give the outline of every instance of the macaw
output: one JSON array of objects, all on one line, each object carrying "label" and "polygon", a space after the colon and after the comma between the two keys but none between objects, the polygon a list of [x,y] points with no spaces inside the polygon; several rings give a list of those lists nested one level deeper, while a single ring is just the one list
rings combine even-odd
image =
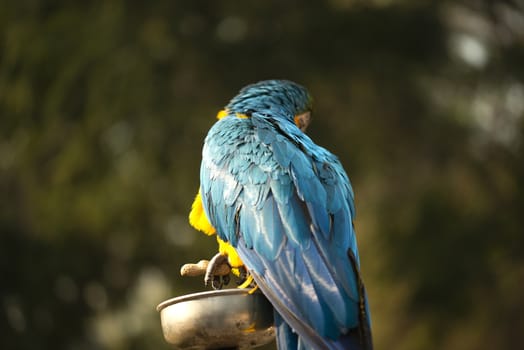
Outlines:
[{"label": "macaw", "polygon": [[[370,320],[367,298],[360,274],[360,265],[353,220],[355,216],[354,196],[351,184],[338,158],[327,150],[317,145],[304,133],[310,121],[312,98],[304,87],[291,81],[281,80],[267,80],[244,87],[217,116],[219,120],[211,127],[204,142],[200,175],[200,188],[192,207],[190,222],[194,227],[210,235],[217,234],[221,264],[226,261],[238,274],[244,267],[255,284],[274,306],[278,349],[372,349]],[[209,265],[206,280],[213,279],[213,267]]]}]

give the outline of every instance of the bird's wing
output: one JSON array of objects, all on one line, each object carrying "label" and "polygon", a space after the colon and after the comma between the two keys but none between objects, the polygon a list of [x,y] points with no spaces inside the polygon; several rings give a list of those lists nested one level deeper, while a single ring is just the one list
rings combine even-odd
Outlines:
[{"label": "bird's wing", "polygon": [[232,117],[222,119],[210,130],[204,146],[201,173],[201,190],[206,213],[221,238],[228,241],[235,247],[259,286],[288,324],[301,335],[306,337],[309,343],[325,347],[325,338],[334,339],[359,324],[359,304],[358,267],[351,264],[348,254],[354,256],[358,265],[358,253],[352,219],[354,215],[352,190],[349,181],[337,159],[292,126],[276,123],[261,116],[253,115],[250,121]]}]

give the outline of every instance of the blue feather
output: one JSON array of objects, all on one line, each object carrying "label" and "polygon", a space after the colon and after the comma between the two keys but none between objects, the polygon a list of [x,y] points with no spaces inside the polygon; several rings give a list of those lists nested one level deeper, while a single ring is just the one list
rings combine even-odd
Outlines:
[{"label": "blue feather", "polygon": [[303,203],[299,201],[296,195],[288,199],[287,203],[279,203],[278,205],[280,220],[291,244],[305,248],[307,248],[311,242],[311,235],[308,218],[305,211],[303,209]]},{"label": "blue feather", "polygon": [[[294,124],[294,116],[310,108],[310,99],[306,90],[297,84],[285,81],[267,81],[245,87],[226,107],[230,114],[221,119],[211,128],[204,143],[201,173],[201,190],[205,212],[220,238],[235,246],[241,258],[262,291],[276,309],[277,342],[280,349],[344,349],[350,347],[357,349],[371,348],[368,308],[359,273],[358,251],[352,222],[355,215],[353,190],[345,172],[337,158],[325,149],[317,145]],[[236,118],[235,113],[246,114],[250,118]]]}]

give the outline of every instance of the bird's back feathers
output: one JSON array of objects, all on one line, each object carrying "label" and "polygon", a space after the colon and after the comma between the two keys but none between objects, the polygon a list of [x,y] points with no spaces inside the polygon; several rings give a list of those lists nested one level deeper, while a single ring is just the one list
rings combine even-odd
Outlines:
[{"label": "bird's back feathers", "polygon": [[250,118],[237,118],[234,113],[221,119],[211,128],[205,141],[201,171],[201,193],[206,214],[220,238],[233,245],[260,288],[278,312],[277,318],[278,340],[281,347],[293,344],[294,348],[342,349],[352,342],[362,349],[367,341],[370,345],[369,333],[353,331],[364,326],[369,329],[367,302],[359,274],[358,253],[354,228],[352,222],[355,212],[351,185],[338,159],[324,148],[318,146],[293,123],[285,109],[271,108],[262,112],[250,112]]}]

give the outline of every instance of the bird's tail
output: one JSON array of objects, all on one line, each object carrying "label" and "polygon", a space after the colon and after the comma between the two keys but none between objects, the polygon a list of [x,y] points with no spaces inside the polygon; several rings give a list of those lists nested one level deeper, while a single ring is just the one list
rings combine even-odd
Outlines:
[{"label": "bird's tail", "polygon": [[275,310],[275,321],[276,335],[277,349],[282,350],[311,350],[312,346],[309,345],[305,342],[303,337],[301,337],[295,332],[292,329],[282,318]]},{"label": "bird's tail", "polygon": [[277,348],[281,350],[284,349],[298,349],[298,336],[291,328],[282,318],[279,313],[275,310],[274,314],[274,318],[276,333],[276,338]]},{"label": "bird's tail", "polygon": [[361,278],[358,267],[357,260],[352,250],[348,249],[348,256],[354,270],[357,281],[359,296],[359,327],[354,329],[357,333],[357,337],[362,349],[367,350],[372,350],[373,348],[371,329],[371,324],[368,301],[365,289],[364,284]]},{"label": "bird's tail", "polygon": [[[353,350],[373,350],[371,330],[371,321],[369,317],[369,308],[365,288],[359,273],[357,261],[352,251],[348,250],[348,256],[357,277],[357,281],[359,296],[359,326],[351,329],[345,334],[340,337],[336,340],[327,341],[327,345],[330,350],[342,350],[346,349]],[[306,342],[304,338],[299,336],[283,319],[275,309],[274,315],[277,347],[280,350],[302,350],[313,349]]]},{"label": "bird's tail", "polygon": [[[305,338],[298,335],[283,319],[275,310],[274,316],[275,321],[277,349],[282,350],[317,350],[306,342]],[[366,330],[359,327],[350,330],[335,341],[327,341],[326,344],[329,348],[324,350],[372,350],[371,336],[369,332],[366,335]],[[325,349],[317,349],[321,350]]]}]

